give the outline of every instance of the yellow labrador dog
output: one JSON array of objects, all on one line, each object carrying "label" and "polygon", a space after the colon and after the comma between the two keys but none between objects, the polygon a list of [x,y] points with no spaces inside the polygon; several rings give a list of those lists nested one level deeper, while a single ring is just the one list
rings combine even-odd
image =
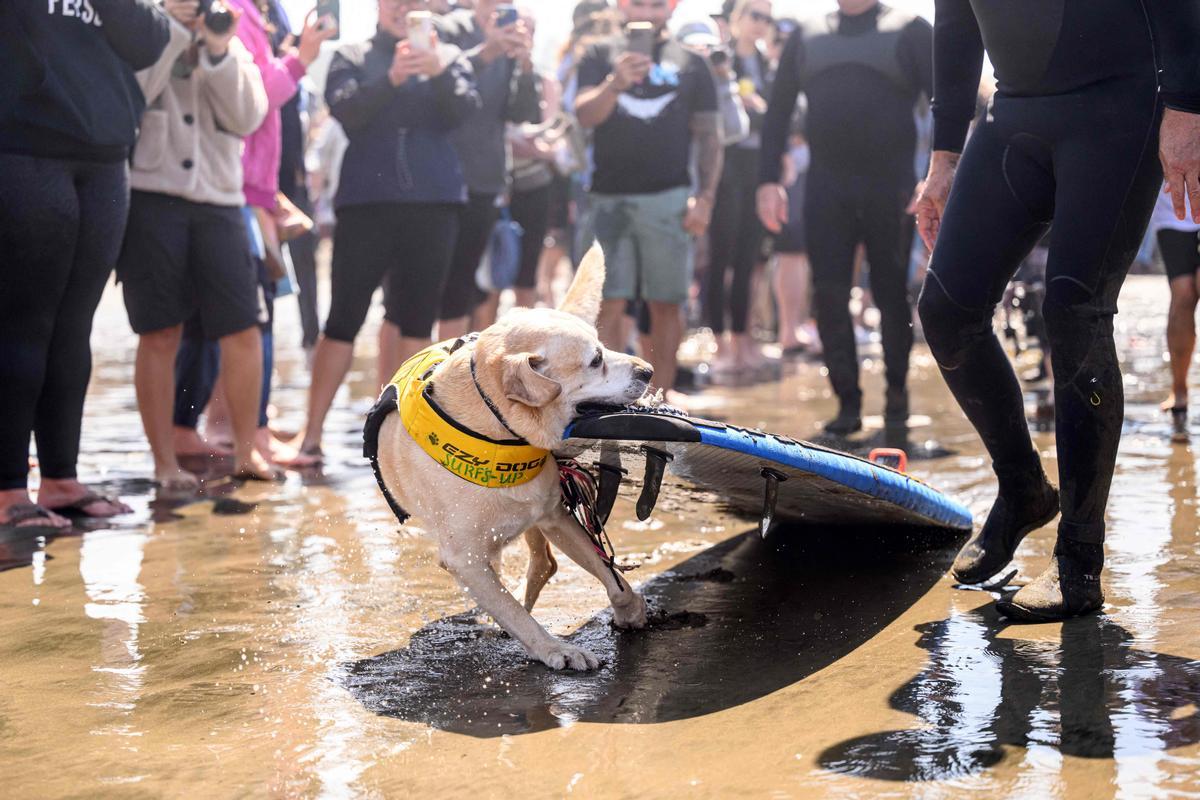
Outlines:
[{"label": "yellow labrador dog", "polygon": [[[481,333],[473,343],[457,347],[426,375],[426,396],[436,407],[443,435],[421,429],[400,413],[389,413],[378,428],[376,469],[381,485],[438,540],[440,563],[467,589],[475,601],[534,658],[555,669],[593,670],[599,663],[594,654],[552,636],[530,615],[539,593],[557,568],[549,542],[598,579],[606,588],[617,626],[640,629],[646,622],[646,603],[605,561],[561,502],[558,466],[549,453],[561,444],[563,433],[582,403],[629,404],[645,395],[653,371],[645,361],[603,348],[594,326],[601,302],[605,268],[602,252],[596,246],[585,258],[559,309],[517,309]],[[445,431],[473,434],[469,442],[510,442],[518,437],[545,460],[538,472],[535,459],[517,466],[536,465],[519,485],[481,485],[477,476],[497,477],[479,465],[487,462],[446,441]],[[504,588],[496,569],[502,548],[523,533],[530,551],[523,605]]]}]

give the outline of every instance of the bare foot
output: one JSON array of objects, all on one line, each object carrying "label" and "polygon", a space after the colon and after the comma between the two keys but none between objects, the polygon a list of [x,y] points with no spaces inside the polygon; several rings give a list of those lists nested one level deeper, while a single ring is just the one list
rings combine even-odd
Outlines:
[{"label": "bare foot", "polygon": [[38,492],[38,502],[52,511],[68,511],[85,517],[100,518],[107,518],[133,512],[131,508],[118,499],[101,496],[76,480],[59,480],[43,479]]},{"label": "bare foot", "polygon": [[169,494],[181,494],[192,493],[198,490],[200,483],[199,478],[194,474],[176,466],[156,469],[155,476],[155,481],[162,491]]},{"label": "bare foot", "polygon": [[176,426],[173,430],[173,439],[176,456],[195,456],[216,458],[225,457],[232,455],[232,450],[213,440],[206,439],[200,435],[198,431],[189,427]]},{"label": "bare foot", "polygon": [[319,452],[304,452],[295,445],[303,437],[295,437],[290,441],[280,441],[270,432],[266,429],[259,429],[255,441],[256,451],[272,464],[295,469],[299,469],[316,466],[322,463],[322,458]]},{"label": "bare foot", "polygon": [[1164,412],[1169,412],[1178,407],[1186,408],[1188,404],[1188,398],[1186,394],[1182,395],[1178,395],[1173,393],[1160,404],[1160,409]]},{"label": "bare foot", "polygon": [[239,479],[272,482],[282,479],[282,474],[269,463],[257,450],[252,450],[248,459],[238,461],[232,476]]}]

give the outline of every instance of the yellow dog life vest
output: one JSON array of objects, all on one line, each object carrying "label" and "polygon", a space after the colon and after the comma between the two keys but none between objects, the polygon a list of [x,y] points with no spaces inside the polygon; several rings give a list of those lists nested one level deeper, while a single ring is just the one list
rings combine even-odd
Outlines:
[{"label": "yellow dog life vest", "polygon": [[395,406],[382,402],[376,407],[386,412],[398,408],[403,426],[423,450],[447,470],[476,485],[493,488],[506,488],[526,483],[539,475],[547,460],[550,451],[536,447],[521,439],[493,440],[463,426],[448,416],[434,401],[431,377],[436,369],[464,340],[449,340],[425,349],[404,363],[384,390],[385,395],[395,394]]}]

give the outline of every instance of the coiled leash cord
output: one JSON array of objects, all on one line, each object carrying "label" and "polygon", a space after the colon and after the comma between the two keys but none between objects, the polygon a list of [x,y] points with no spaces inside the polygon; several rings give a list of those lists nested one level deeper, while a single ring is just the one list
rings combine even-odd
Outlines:
[{"label": "coiled leash cord", "polygon": [[637,566],[620,565],[615,560],[615,552],[597,510],[597,491],[595,478],[575,460],[558,460],[562,504],[581,526],[596,551],[617,580],[618,585],[624,592],[624,584],[617,573],[632,570]]}]

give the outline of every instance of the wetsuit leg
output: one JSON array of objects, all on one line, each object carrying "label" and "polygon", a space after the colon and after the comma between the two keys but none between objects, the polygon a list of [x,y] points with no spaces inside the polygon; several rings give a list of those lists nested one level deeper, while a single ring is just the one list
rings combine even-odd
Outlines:
[{"label": "wetsuit leg", "polygon": [[1152,84],[1133,84],[1123,97],[1116,92],[1100,113],[1084,121],[1077,134],[1055,144],[1056,211],[1047,265],[1047,290],[1043,308],[1055,377],[1056,436],[1062,496],[1061,536],[1074,541],[1099,544],[1104,538],[1104,518],[1123,420],[1123,384],[1113,340],[1113,322],[1118,294],[1147,226],[1162,179],[1157,153],[1157,101]]},{"label": "wetsuit leg", "polygon": [[729,302],[731,329],[735,334],[747,332],[751,299],[751,286],[755,268],[760,259],[763,231],[757,217],[756,206],[757,177],[759,169],[759,155],[757,150],[744,149],[740,157],[745,162],[741,167],[738,190],[742,199],[733,258],[733,273],[731,281]]},{"label": "wetsuit leg", "polygon": [[714,333],[719,335],[725,332],[727,325],[728,296],[726,286],[729,270],[734,264],[743,200],[737,174],[735,148],[725,148],[725,170],[720,181],[713,209],[712,222],[709,234],[709,256],[704,282],[704,320]]},{"label": "wetsuit leg", "polygon": [[11,154],[0,154],[0,263],[0,384],[4,387],[0,394],[0,490],[26,489],[30,436],[34,424],[36,407],[44,385],[49,345],[54,333],[57,312],[70,279],[80,221],[79,198],[74,186],[74,173],[71,162]]},{"label": "wetsuit leg", "polygon": [[120,250],[128,210],[129,196],[126,165],[122,163],[80,164],[75,179],[75,189],[78,193],[79,225],[71,272],[58,308],[47,357],[45,378],[37,405],[34,430],[42,477],[54,479],[75,479],[79,451],[84,401],[91,374],[92,360],[90,341],[93,319],[107,281],[112,272]]},{"label": "wetsuit leg", "polygon": [[858,413],[861,408],[862,393],[859,387],[859,370],[854,328],[849,309],[854,253],[859,240],[857,210],[849,197],[843,179],[815,166],[809,171],[806,184],[805,221],[809,257],[813,276],[813,305],[817,312],[817,323],[832,388],[843,408]]},{"label": "wetsuit leg", "polygon": [[911,228],[913,220],[904,212],[911,197],[911,188],[884,185],[870,188],[862,198],[862,227],[867,256],[870,266],[870,284],[874,300],[880,311],[883,353],[888,388],[897,390],[905,388],[913,339],[912,310],[908,295],[908,251],[903,248],[907,241],[906,228]]},{"label": "wetsuit leg", "polygon": [[947,383],[963,411],[979,433],[998,472],[1025,468],[1036,459],[1024,412],[1022,391],[1010,362],[992,328],[994,310],[1015,270],[1043,233],[1053,213],[1054,186],[1049,149],[1030,137],[1006,136],[993,121],[981,123],[964,151],[946,208],[918,307],[925,337]]}]

